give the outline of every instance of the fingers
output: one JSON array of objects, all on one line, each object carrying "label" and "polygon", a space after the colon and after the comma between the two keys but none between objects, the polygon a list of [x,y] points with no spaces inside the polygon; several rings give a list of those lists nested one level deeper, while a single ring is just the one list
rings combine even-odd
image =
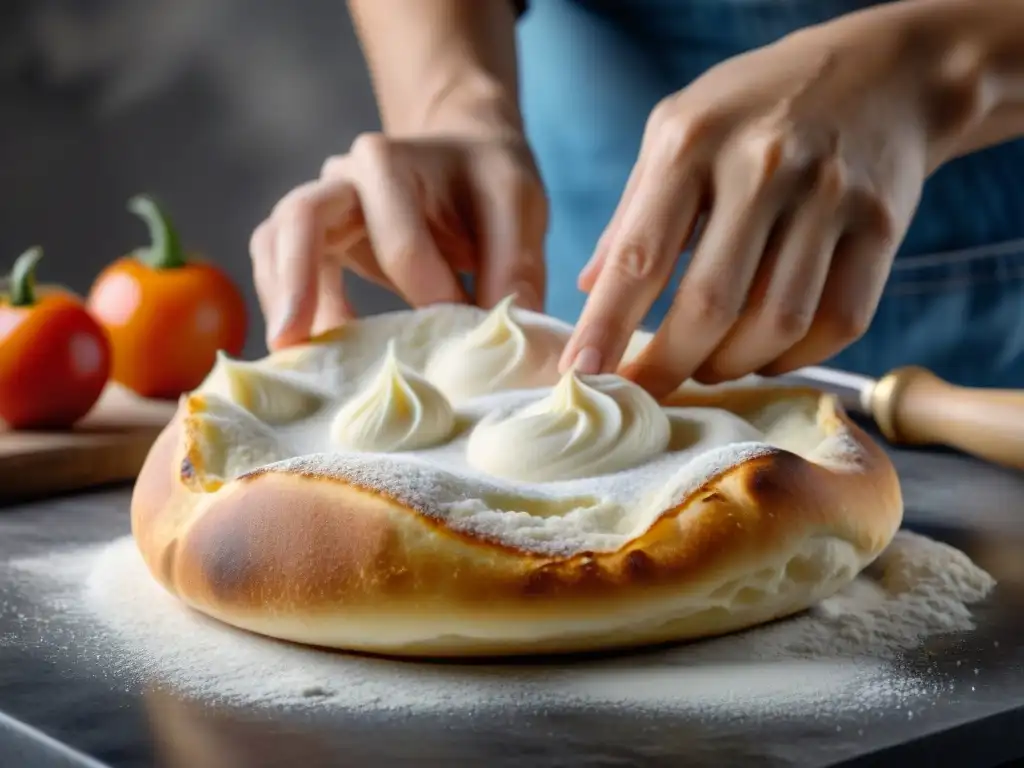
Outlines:
[{"label": "fingers", "polygon": [[477,163],[472,170],[476,204],[475,217],[479,224],[478,238],[481,248],[476,285],[476,302],[483,307],[492,307],[510,294],[515,294],[517,305],[539,312],[544,307],[545,273],[543,243],[547,222],[547,205],[538,180],[531,174],[503,161]]},{"label": "fingers", "polygon": [[[266,322],[266,342],[269,349],[278,349],[306,340],[309,336],[337,326],[353,315],[344,295],[341,266],[325,259],[318,264],[312,263],[318,274],[311,280],[309,274],[302,273],[297,280],[287,281],[282,275],[294,276],[295,270],[285,266],[276,258],[277,246],[276,228],[273,220],[269,219],[257,227],[251,239],[250,248],[254,265],[254,279],[258,297]],[[302,307],[303,311],[295,311],[290,307]]]},{"label": "fingers", "polygon": [[668,179],[656,165],[640,160],[633,192],[623,198],[613,218],[593,270],[597,275],[584,281],[591,284],[589,296],[575,330],[564,351],[560,363],[562,371],[574,365],[580,373],[589,374],[615,369],[636,329],[671,276],[673,267],[691,234],[701,200],[701,187],[695,175],[681,170]]},{"label": "fingers", "polygon": [[672,391],[693,374],[716,348],[738,319],[767,245],[772,228],[779,215],[780,196],[775,175],[779,165],[774,149],[768,149],[759,168],[752,168],[746,162],[724,167],[716,176],[716,197],[715,204],[671,308],[650,343],[624,373],[658,397]]},{"label": "fingers", "polygon": [[254,283],[258,299],[266,324],[266,342],[269,349],[274,349],[274,343],[277,333],[276,324],[281,313],[277,307],[280,295],[277,290],[277,266],[274,256],[275,229],[271,219],[267,219],[254,230],[249,246],[253,269]]},{"label": "fingers", "polygon": [[[269,219],[258,227],[250,242],[258,293],[267,323],[267,345],[274,349],[307,339],[315,326],[336,325],[351,313],[341,285],[343,266],[398,293],[413,306],[465,299],[453,268],[440,255],[427,223],[414,171],[396,148],[380,135],[358,139],[349,155],[329,159],[324,165],[319,179],[291,190],[275,207]],[[459,257],[466,261],[464,248]]]},{"label": "fingers", "polygon": [[[254,265],[254,276],[267,324],[267,344],[272,350],[303,341],[310,335],[317,309],[320,265],[327,256],[327,229],[332,227],[336,238],[348,238],[358,223],[357,211],[359,204],[355,189],[346,178],[307,183],[293,190],[278,203],[268,220],[258,227],[251,240],[250,249]],[[340,275],[340,264],[335,268]]]},{"label": "fingers", "polygon": [[838,243],[815,317],[808,331],[800,341],[760,370],[763,375],[774,376],[826,360],[862,337],[867,330],[878,306],[889,274],[898,243],[876,233],[845,236]]},{"label": "fingers", "polygon": [[835,162],[827,162],[820,168],[818,180],[808,197],[783,226],[777,250],[766,253],[760,267],[765,283],[764,290],[751,292],[747,308],[719,346],[693,375],[706,384],[738,378],[761,368],[782,355],[803,339],[812,325],[829,271],[834,250],[841,233],[840,207],[843,187],[841,172]]},{"label": "fingers", "polygon": [[853,188],[845,191],[843,205],[845,226],[836,246],[829,271],[812,324],[802,339],[759,371],[764,375],[778,375],[797,368],[822,362],[862,337],[867,330],[878,306],[901,239],[911,220],[917,197],[909,197],[900,205],[895,205],[872,190]]},{"label": "fingers", "polygon": [[391,292],[395,292],[395,288],[382,270],[377,260],[368,236],[364,234],[362,238],[351,244],[343,251],[339,253],[338,260],[348,270],[369,281]]},{"label": "fingers", "polygon": [[300,186],[285,197],[253,235],[251,248],[258,291],[268,327],[268,345],[275,348],[305,340],[313,330],[336,325],[352,314],[342,288],[342,270],[350,270],[401,295],[412,306],[467,300],[459,275],[475,271],[480,303],[489,307],[511,292],[518,295],[520,305],[542,310],[545,278],[542,244],[546,226],[547,206],[540,183],[527,162],[512,156],[513,150],[503,145],[477,147],[455,142],[394,142],[380,135],[368,135],[358,138],[348,155],[326,161],[319,180]]},{"label": "fingers", "polygon": [[590,293],[605,262],[607,256],[609,245],[615,238],[621,226],[621,212],[629,209],[636,192],[643,166],[639,161],[632,169],[616,212],[598,242],[593,255],[581,271],[578,278],[577,285],[580,290],[586,293]]},{"label": "fingers", "polygon": [[[250,251],[253,264],[255,286],[266,324],[266,342],[269,349],[274,350],[305,340],[309,336],[316,307],[317,284],[314,272],[315,263],[310,259],[301,257],[287,262],[279,257],[283,247],[308,251],[307,244],[296,239],[281,238],[281,230],[272,218],[258,225],[250,241]],[[285,233],[302,233],[302,227],[285,227]]]},{"label": "fingers", "polygon": [[343,272],[339,264],[326,260],[320,263],[318,278],[318,294],[316,304],[316,310],[312,324],[311,335],[318,335],[342,325],[355,314],[346,297]]},{"label": "fingers", "polygon": [[357,171],[354,177],[370,240],[382,271],[404,299],[412,306],[423,306],[440,302],[460,302],[465,300],[465,294],[455,272],[438,250],[432,237],[417,195],[415,176],[403,166],[385,137],[369,135],[354,143],[352,154]]}]

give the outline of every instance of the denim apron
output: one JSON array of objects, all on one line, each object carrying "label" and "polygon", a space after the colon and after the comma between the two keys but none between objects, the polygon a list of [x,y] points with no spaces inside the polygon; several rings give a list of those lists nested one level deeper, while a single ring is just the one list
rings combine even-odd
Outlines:
[{"label": "denim apron", "polygon": [[[636,156],[648,113],[661,98],[682,88],[719,61],[774,41],[793,30],[865,7],[867,0],[533,0],[519,27],[522,98],[527,131],[550,197],[551,219],[547,242],[548,275],[547,312],[574,323],[586,298],[576,287],[577,277],[614,210]],[[874,321],[864,337],[829,361],[830,365],[875,376],[907,364],[923,365],[953,382],[971,386],[1024,387],[1024,140],[1012,142],[949,162],[927,181],[918,211],[900,250]],[[669,308],[684,262],[645,320],[654,329]]]}]

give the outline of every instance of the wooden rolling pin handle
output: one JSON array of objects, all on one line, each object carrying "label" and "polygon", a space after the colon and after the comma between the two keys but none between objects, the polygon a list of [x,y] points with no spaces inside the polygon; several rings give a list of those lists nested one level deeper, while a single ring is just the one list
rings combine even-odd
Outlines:
[{"label": "wooden rolling pin handle", "polygon": [[871,411],[879,428],[890,442],[917,445],[944,445],[1001,465],[1024,469],[1024,391],[967,388],[953,385],[919,367],[907,367],[893,371],[881,379],[875,387],[871,397]]}]

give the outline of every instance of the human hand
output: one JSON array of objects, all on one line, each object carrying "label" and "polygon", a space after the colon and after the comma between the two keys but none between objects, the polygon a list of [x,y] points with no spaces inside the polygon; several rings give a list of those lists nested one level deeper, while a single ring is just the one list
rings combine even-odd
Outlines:
[{"label": "human hand", "polygon": [[660,397],[690,377],[710,384],[755,372],[776,374],[826,359],[862,335],[874,314],[896,250],[913,216],[925,177],[953,146],[952,138],[982,107],[969,53],[940,61],[930,39],[907,34],[898,11],[860,13],[800,32],[718,66],[656,107],[649,119],[638,158],[619,205],[578,283],[590,296],[560,364],[586,373],[616,369],[632,334],[665,285],[679,256],[704,217],[693,254],[671,309],[646,349],[621,371]]},{"label": "human hand", "polygon": [[338,325],[353,314],[344,292],[343,271],[347,269],[398,294],[412,306],[469,300],[458,278],[460,273],[475,274],[475,302],[487,308],[515,292],[519,306],[542,309],[545,279],[543,245],[547,213],[546,199],[528,148],[520,137],[437,137],[392,139],[378,133],[358,137],[349,153],[326,160],[319,178],[289,192],[255,231],[250,244],[256,288],[267,323],[267,343],[271,350],[302,342],[311,335]]}]

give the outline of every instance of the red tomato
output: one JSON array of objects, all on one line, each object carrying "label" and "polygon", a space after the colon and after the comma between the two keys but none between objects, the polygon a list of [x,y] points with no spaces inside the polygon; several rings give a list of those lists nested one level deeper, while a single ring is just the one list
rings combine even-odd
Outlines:
[{"label": "red tomato", "polygon": [[43,252],[35,247],[22,255],[16,263],[10,279],[9,294],[0,300],[0,418],[14,429],[67,429],[87,414],[99,399],[109,378],[111,366],[110,344],[105,332],[77,298],[69,292],[51,291],[37,296],[34,284],[34,270]]}]

